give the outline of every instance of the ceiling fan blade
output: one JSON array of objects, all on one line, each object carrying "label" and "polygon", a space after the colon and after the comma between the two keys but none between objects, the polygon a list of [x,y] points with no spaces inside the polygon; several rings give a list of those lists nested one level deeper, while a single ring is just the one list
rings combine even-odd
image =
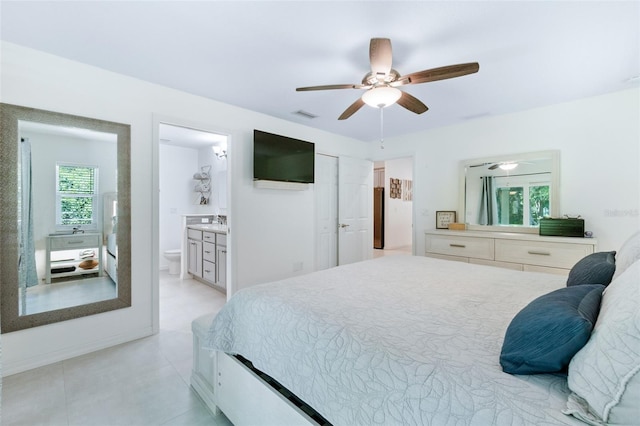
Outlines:
[{"label": "ceiling fan blade", "polygon": [[373,76],[378,77],[379,75],[379,80],[383,80],[386,75],[391,71],[392,61],[392,49],[390,39],[386,38],[372,38],[370,42],[370,52],[369,50],[371,68]]},{"label": "ceiling fan blade", "polygon": [[344,120],[350,117],[351,116],[366,104],[364,102],[361,98],[358,98],[355,102],[348,107],[340,116],[337,120]]},{"label": "ceiling fan blade", "polygon": [[296,91],[308,91],[323,90],[346,89],[359,89],[366,88],[370,87],[365,85],[359,84],[336,84],[332,85],[322,85],[318,86],[302,87],[296,88]]},{"label": "ceiling fan blade", "polygon": [[479,70],[479,64],[475,62],[473,63],[469,63],[453,65],[430,69],[417,72],[402,76],[398,80],[401,84],[417,84],[458,77],[470,74],[475,73]]},{"label": "ceiling fan blade", "polygon": [[427,111],[428,107],[425,104],[415,97],[403,91],[401,96],[397,103],[401,106],[417,114],[421,114]]},{"label": "ceiling fan blade", "polygon": [[496,163],[494,164],[489,167],[488,166],[488,170],[494,170],[499,167],[499,163]]}]

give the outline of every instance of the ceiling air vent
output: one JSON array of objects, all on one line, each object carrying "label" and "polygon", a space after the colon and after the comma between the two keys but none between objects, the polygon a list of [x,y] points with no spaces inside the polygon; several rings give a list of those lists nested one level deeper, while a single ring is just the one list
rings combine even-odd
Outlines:
[{"label": "ceiling air vent", "polygon": [[303,110],[299,110],[292,113],[303,117],[304,117],[308,119],[314,119],[318,117],[317,115],[313,114]]}]

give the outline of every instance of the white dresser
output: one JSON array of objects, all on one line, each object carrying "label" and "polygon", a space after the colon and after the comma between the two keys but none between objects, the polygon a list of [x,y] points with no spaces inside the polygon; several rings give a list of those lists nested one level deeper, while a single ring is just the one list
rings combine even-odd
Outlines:
[{"label": "white dresser", "polygon": [[587,255],[596,252],[597,240],[590,238],[546,237],[533,234],[528,234],[497,232],[473,231],[430,230],[425,232],[425,255],[429,257],[495,266],[526,271],[535,271],[562,274],[566,275],[578,261]]}]

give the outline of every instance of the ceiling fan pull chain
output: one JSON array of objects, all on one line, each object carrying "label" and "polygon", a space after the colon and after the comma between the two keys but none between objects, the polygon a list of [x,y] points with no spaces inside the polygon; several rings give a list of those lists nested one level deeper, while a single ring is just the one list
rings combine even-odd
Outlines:
[{"label": "ceiling fan pull chain", "polygon": [[384,149],[383,130],[383,106],[379,106],[380,114],[380,149]]}]

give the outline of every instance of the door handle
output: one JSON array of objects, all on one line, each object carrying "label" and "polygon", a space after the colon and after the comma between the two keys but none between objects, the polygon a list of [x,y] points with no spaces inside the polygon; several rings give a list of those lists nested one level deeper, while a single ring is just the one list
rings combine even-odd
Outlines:
[{"label": "door handle", "polygon": [[347,224],[339,224],[339,228],[345,228],[351,225]]}]

